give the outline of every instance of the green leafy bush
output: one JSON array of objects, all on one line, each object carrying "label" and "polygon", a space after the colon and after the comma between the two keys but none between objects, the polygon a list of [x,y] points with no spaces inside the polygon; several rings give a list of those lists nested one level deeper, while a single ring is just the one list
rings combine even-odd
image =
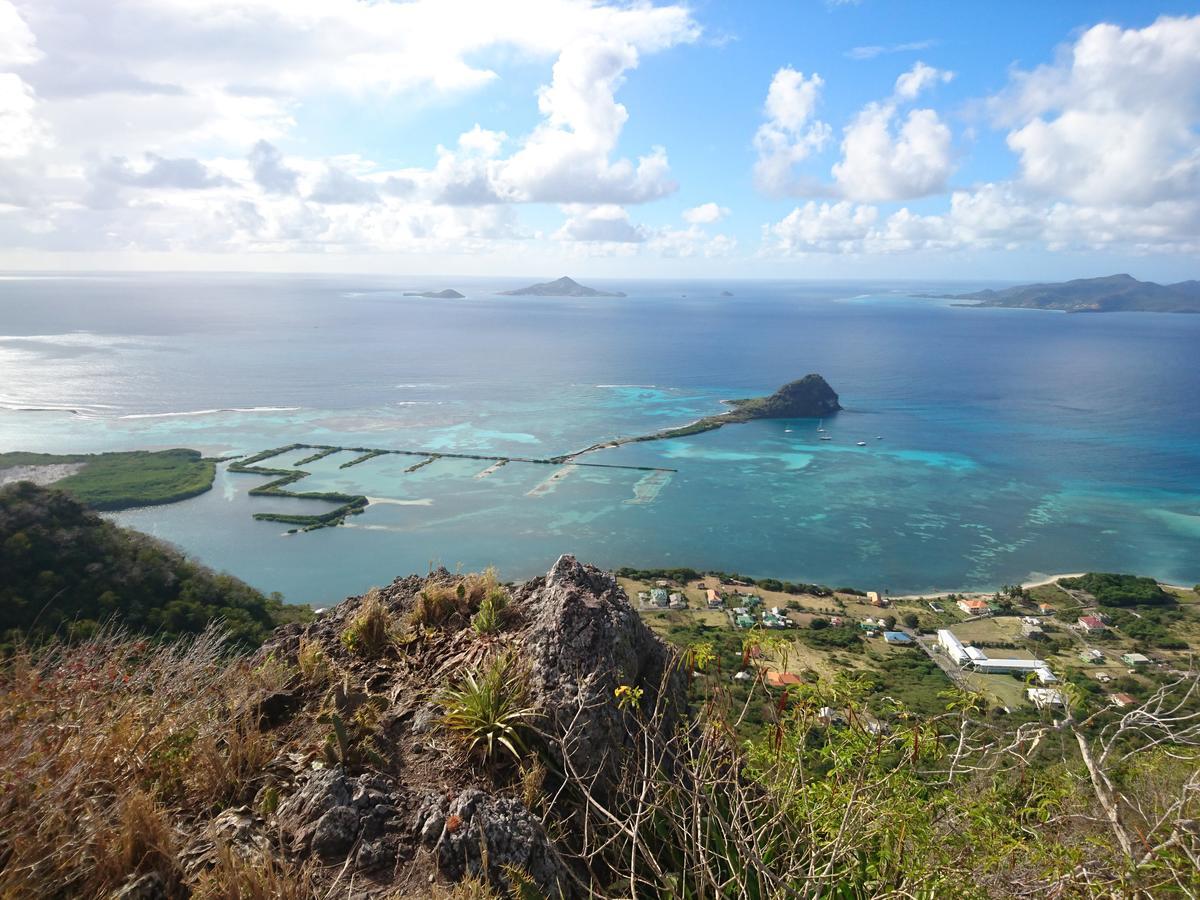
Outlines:
[{"label": "green leafy bush", "polygon": [[1176,599],[1164,590],[1153,578],[1115,573],[1089,573],[1080,577],[1060,579],[1058,583],[1067,589],[1084,591],[1093,596],[1101,605],[1118,607],[1163,605],[1174,603]]},{"label": "green leafy bush", "polygon": [[234,643],[245,647],[258,646],[278,624],[308,619],[312,612],[306,607],[285,605],[279,596],[268,597],[230,575],[215,573],[154,538],[111,524],[66,494],[24,482],[0,489],[0,613],[0,648],[28,639],[39,640],[53,634],[72,639],[86,638],[109,621],[132,631],[164,638],[201,633],[212,621],[221,621]]},{"label": "green leafy bush", "polygon": [[532,730],[537,711],[528,706],[523,674],[512,657],[504,654],[480,671],[468,673],[442,694],[440,701],[445,710],[443,725],[460,746],[465,756],[486,763],[496,763],[503,752],[519,763],[527,751],[525,740]]}]

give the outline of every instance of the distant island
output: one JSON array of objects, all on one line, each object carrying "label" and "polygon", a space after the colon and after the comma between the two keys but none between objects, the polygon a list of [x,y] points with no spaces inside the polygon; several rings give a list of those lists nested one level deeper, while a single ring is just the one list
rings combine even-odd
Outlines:
[{"label": "distant island", "polygon": [[786,384],[769,396],[722,401],[733,408],[724,413],[705,417],[685,425],[645,435],[618,438],[597,443],[574,453],[555,458],[555,462],[564,462],[597,450],[614,448],[625,444],[683,437],[717,429],[726,425],[762,419],[797,418],[818,418],[833,414],[842,409],[838,396],[820,374],[812,373]]},{"label": "distant island", "polygon": [[1140,281],[1127,274],[1119,274],[1110,276],[1075,280],[1059,283],[1042,283],[956,295],[936,295],[943,299],[971,300],[973,306],[1059,310],[1071,313],[1129,311],[1200,313],[1200,281],[1192,280],[1166,285]]},{"label": "distant island", "polygon": [[571,278],[564,276],[554,281],[530,285],[520,289],[498,292],[503,295],[510,296],[574,297],[625,297],[625,293],[600,291],[580,284]]},{"label": "distant island", "polygon": [[730,298],[735,297],[733,293],[727,290],[723,290],[719,295],[723,298]]},{"label": "distant island", "polygon": [[445,289],[438,291],[425,291],[421,292],[413,291],[408,291],[404,292],[403,296],[410,297],[417,297],[435,299],[464,299],[465,295],[453,289]]}]

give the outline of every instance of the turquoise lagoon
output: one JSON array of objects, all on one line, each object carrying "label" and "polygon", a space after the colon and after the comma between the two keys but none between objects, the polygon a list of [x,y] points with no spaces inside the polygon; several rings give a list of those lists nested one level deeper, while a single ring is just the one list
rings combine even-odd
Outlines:
[{"label": "turquoise lagoon", "polygon": [[[962,308],[909,295],[978,285],[745,282],[608,282],[630,297],[566,300],[496,296],[517,280],[98,275],[71,279],[4,279],[0,290],[0,449],[75,451],[190,446],[215,454],[246,454],[292,442],[536,457],[555,455],[610,436],[643,433],[719,411],[721,399],[761,394],[813,370],[826,376],[847,409],[822,424],[832,441],[818,441],[817,421],[758,421],[673,441],[633,444],[592,454],[582,461],[675,469],[666,478],[635,470],[511,463],[481,477],[487,461],[443,459],[408,473],[416,458],[389,454],[343,470],[344,452],[304,466],[311,475],[295,489],[362,492],[374,502],[346,527],[296,535],[250,516],[254,511],[301,512],[322,504],[247,495],[260,477],[220,470],[213,492],[176,505],[120,512],[116,520],[171,541],[205,562],[293,600],[322,604],[431,565],[472,568],[493,564],[512,579],[543,571],[563,551],[603,565],[685,565],[897,591],[990,587],[1042,573],[1096,569],[1133,570],[1188,584],[1200,580],[1200,317],[1142,314],[1084,315]],[[432,286],[457,286],[466,301],[431,301],[400,294]],[[293,451],[269,463],[294,463],[309,452]]]}]

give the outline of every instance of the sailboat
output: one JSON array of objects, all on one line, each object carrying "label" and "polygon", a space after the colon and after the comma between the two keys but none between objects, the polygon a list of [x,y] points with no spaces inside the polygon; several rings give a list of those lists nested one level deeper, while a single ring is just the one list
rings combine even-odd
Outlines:
[{"label": "sailboat", "polygon": [[823,423],[823,419],[819,420],[819,425],[817,431],[820,432],[824,432]]}]

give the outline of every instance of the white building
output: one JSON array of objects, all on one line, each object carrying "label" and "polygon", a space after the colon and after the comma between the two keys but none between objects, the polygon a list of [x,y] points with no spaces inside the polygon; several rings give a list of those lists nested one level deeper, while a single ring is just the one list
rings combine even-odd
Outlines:
[{"label": "white building", "polygon": [[1060,691],[1052,688],[1028,688],[1026,692],[1029,700],[1037,709],[1045,709],[1057,706],[1065,706],[1064,698]]},{"label": "white building", "polygon": [[939,643],[953,660],[965,668],[971,668],[984,674],[1001,674],[1017,672],[1028,673],[1044,669],[1050,674],[1045,662],[1037,659],[989,658],[984,651],[979,648],[965,645],[948,629],[940,629],[937,633]]},{"label": "white building", "polygon": [[987,674],[1005,674],[1017,672],[1024,673],[1036,672],[1037,670],[1046,668],[1046,664],[1043,660],[1031,659],[999,658],[985,658],[971,661],[975,671]]},{"label": "white building", "polygon": [[960,664],[969,657],[966,649],[959,639],[948,629],[938,629],[937,634],[938,642],[945,650],[952,660]]}]

